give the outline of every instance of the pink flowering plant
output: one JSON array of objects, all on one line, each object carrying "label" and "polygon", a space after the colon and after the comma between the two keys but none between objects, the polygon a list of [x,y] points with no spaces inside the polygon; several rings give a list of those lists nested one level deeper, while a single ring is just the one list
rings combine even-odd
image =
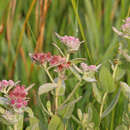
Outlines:
[{"label": "pink flowering plant", "polygon": [[[39,53],[29,54],[33,62],[41,67],[46,73],[49,79],[49,82],[45,83],[39,87],[38,94],[38,98],[43,110],[46,114],[48,118],[48,122],[47,126],[48,130],[56,129],[57,130],[60,126],[60,130],[68,128],[68,126],[66,122],[70,120],[71,118],[81,126],[78,127],[84,130],[87,129],[97,129],[101,122],[106,116],[110,114],[116,105],[120,96],[121,90],[128,99],[129,97],[129,86],[126,84],[121,82],[120,85],[121,87],[117,88],[119,82],[125,73],[121,72],[121,57],[122,53],[121,46],[115,60],[110,62],[111,68],[110,72],[105,65],[99,64],[95,65],[87,63],[85,58],[72,58],[73,53],[76,53],[80,48],[81,43],[79,39],[72,36],[61,36],[56,33],[56,37],[60,40],[60,43],[65,45],[65,52],[57,45],[59,44],[53,43],[53,45],[59,50],[59,55],[52,55],[50,52],[46,53]],[[78,88],[82,86],[82,84],[91,84],[92,88],[92,92],[95,99],[100,105],[99,114],[96,109],[96,113],[98,116],[98,123],[93,120],[94,115],[93,112],[94,111],[92,103],[88,104],[86,113],[79,108],[77,110],[77,117],[74,116],[73,113],[75,109],[76,103],[81,101],[83,96],[79,95],[76,96],[76,92]],[[75,82],[75,86],[71,86],[73,87],[72,91],[65,96],[66,91],[68,87],[67,85],[67,81],[71,80]],[[115,96],[109,105],[104,110],[104,106],[107,99],[108,95],[114,93],[115,93]],[[45,105],[42,103],[41,96],[46,94],[53,96],[52,100],[48,100]],[[128,36],[128,28],[122,27],[122,33]],[[128,19],[124,22],[129,22]],[[126,116],[129,113],[125,113]]]},{"label": "pink flowering plant", "polygon": [[[37,95],[37,99],[40,107],[45,118],[45,128],[49,130],[67,130],[69,126],[68,123],[71,119],[79,125],[78,128],[84,130],[89,129],[93,130],[98,129],[103,119],[110,114],[118,102],[121,91],[129,102],[130,88],[127,83],[120,81],[125,74],[125,73],[121,68],[121,60],[122,54],[128,62],[129,55],[128,57],[122,48],[122,44],[120,44],[118,53],[114,61],[110,61],[111,71],[103,64],[88,64],[91,62],[85,62],[88,60],[85,58],[72,58],[74,53],[76,53],[80,48],[81,43],[79,39],[72,36],[61,36],[56,33],[56,37],[60,40],[60,43],[66,45],[64,52],[57,44],[53,43],[53,45],[59,50],[59,55],[53,54],[49,52],[45,53],[46,52],[30,53],[29,55],[33,63],[40,67],[40,69],[44,71],[48,78],[48,82],[46,82],[38,87]],[[40,130],[39,120],[35,117],[31,109],[28,105],[30,99],[28,96],[28,90],[34,86],[32,85],[26,88],[24,85],[20,85],[19,81],[15,82],[11,80],[2,80],[0,83],[0,91],[1,95],[0,100],[0,118],[5,124],[9,124],[11,129],[14,128],[14,130],[23,130],[24,113],[28,113],[27,121],[29,121],[29,125],[26,130],[30,130],[36,127],[36,130]],[[76,107],[77,103],[83,100],[83,95],[77,94],[77,90],[85,84],[87,84],[87,89],[91,89],[92,95],[97,103],[99,104],[98,110],[94,108],[93,104],[89,103],[87,106],[86,111],[81,110],[80,106]],[[114,92],[114,96],[112,100],[109,105],[105,105],[106,100],[107,102],[108,95],[112,95]],[[130,103],[128,103],[128,113],[123,113],[124,117],[123,119],[128,121],[128,125],[130,121],[128,120]],[[49,98],[43,104],[41,96],[47,95]],[[73,88],[70,93],[67,92],[68,86]],[[98,120],[96,122],[93,118],[97,116]],[[71,86],[72,82],[74,82],[75,86]],[[71,82],[69,86],[68,84],[69,80]],[[77,117],[73,114],[76,112]]]},{"label": "pink flowering plant", "polygon": [[[58,55],[53,55],[49,52],[45,53],[30,53],[29,55],[34,63],[38,65],[45,71],[48,76],[51,82],[45,83],[39,87],[38,93],[39,97],[39,101],[44,111],[50,118],[51,116],[51,120],[48,126],[48,130],[52,130],[54,122],[59,119],[61,123],[61,125],[64,124],[61,120],[59,116],[66,120],[69,120],[72,116],[74,108],[77,102],[83,98],[79,95],[76,99],[73,99],[77,89],[79,88],[82,83],[87,82],[93,83],[97,82],[95,75],[97,74],[101,66],[101,64],[97,65],[88,65],[85,63],[86,59],[84,58],[79,58],[71,59],[72,51],[73,53],[79,50],[81,42],[78,38],[71,36],[60,36],[60,35],[56,33],[57,38],[60,40],[61,44],[63,44],[67,47],[65,47],[67,53],[64,53],[60,47],[56,44],[55,43],[53,44],[58,50],[60,54]],[[68,72],[74,75],[74,79],[78,81],[77,82],[74,87],[74,88],[71,93],[69,93],[67,97],[64,99],[61,97],[65,95],[66,89],[66,81],[68,78]],[[46,93],[51,94],[54,98],[54,103],[49,100],[47,102],[46,108],[42,103],[41,98],[40,96]],[[83,124],[80,126],[87,128],[88,128],[89,124],[92,128],[94,127],[94,123],[91,122],[91,119],[89,123],[88,121],[88,125]],[[64,127],[65,126],[61,126],[61,129],[64,129]],[[55,73],[55,75],[52,74]],[[84,119],[87,120],[87,118]]]},{"label": "pink flowering plant", "polygon": [[[20,85],[20,82],[15,82],[11,80],[4,80],[0,81],[0,111],[0,115],[1,121],[2,121],[6,124],[15,126],[13,127],[15,130],[22,129],[23,127],[23,120],[24,112],[28,111],[26,112],[30,113],[31,111],[31,109],[27,106],[28,104],[29,98],[27,97],[28,95],[28,90],[34,86],[32,85],[31,85],[27,88],[26,89],[24,85]],[[12,126],[10,126],[10,129],[12,129]],[[18,124],[21,122],[21,125]]]}]

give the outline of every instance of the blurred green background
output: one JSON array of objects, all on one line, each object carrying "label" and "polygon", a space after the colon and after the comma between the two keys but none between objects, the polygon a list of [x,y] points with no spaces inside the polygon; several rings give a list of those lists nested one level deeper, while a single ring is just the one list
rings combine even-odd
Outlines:
[{"label": "blurred green background", "polygon": [[[22,84],[28,85],[32,83],[36,84],[34,88],[30,92],[31,100],[30,105],[40,119],[44,118],[41,113],[39,106],[36,107],[37,101],[36,97],[37,91],[39,85],[45,83],[48,79],[43,71],[38,67],[32,64],[32,62],[29,56],[29,53],[38,52],[47,52],[49,51],[55,54],[58,54],[58,52],[52,43],[57,41],[54,33],[56,32],[62,35],[71,35],[79,38],[81,42],[83,39],[86,43],[82,44],[80,50],[75,54],[71,57],[86,57],[87,64],[95,64],[104,63],[116,56],[118,46],[121,39],[112,31],[112,26],[119,28],[122,23],[122,19],[124,19],[129,16],[130,8],[130,0],[24,0],[0,0],[0,79],[12,79],[16,81],[20,80]],[[86,99],[89,94],[87,94],[84,87],[84,90],[77,92],[77,95],[86,95],[84,99],[78,104],[83,108],[85,104],[86,100],[91,101],[91,99]],[[68,86],[67,93],[71,91],[72,81],[68,81]],[[130,85],[130,69],[127,74],[127,81]],[[62,45],[58,42],[57,43],[62,49]],[[46,98],[43,98],[43,103],[45,102]],[[119,117],[117,124],[121,121]],[[130,43],[127,48],[130,49]],[[120,110],[122,111],[122,107]]]}]

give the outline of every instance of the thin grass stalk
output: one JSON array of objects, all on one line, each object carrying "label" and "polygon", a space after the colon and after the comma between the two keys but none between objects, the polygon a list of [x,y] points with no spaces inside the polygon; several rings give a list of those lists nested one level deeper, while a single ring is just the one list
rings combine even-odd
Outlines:
[{"label": "thin grass stalk", "polygon": [[35,26],[36,38],[38,36],[39,28],[39,22],[40,24],[39,19],[39,6],[40,2],[41,1],[37,0],[35,11]]},{"label": "thin grass stalk", "polygon": [[26,25],[28,21],[31,14],[33,8],[37,0],[33,0],[30,6],[25,19],[21,32],[19,37],[18,44],[16,50],[16,55],[13,61],[13,63],[11,71],[9,74],[9,77],[12,78],[14,74],[16,63],[19,51],[19,50],[21,46],[24,33]]},{"label": "thin grass stalk", "polygon": [[[79,17],[77,9],[75,0],[71,0],[72,5],[74,10],[75,15],[78,22],[79,27],[80,29],[81,35],[84,41],[86,42],[87,40],[85,36],[85,35],[82,24],[81,25],[80,17]],[[85,44],[86,49],[89,61],[92,62],[92,58],[89,51],[87,44]]]},{"label": "thin grass stalk", "polygon": [[[36,46],[36,51],[39,51],[37,50],[41,51],[43,46],[44,36],[44,32],[45,28],[46,18],[48,7],[48,0],[45,0],[44,2],[44,6],[41,13],[42,13],[41,16],[41,21],[40,30],[40,34],[37,41]],[[42,7],[42,6],[41,5],[41,7]]]},{"label": "thin grass stalk", "polygon": [[[48,4],[48,0],[45,0],[44,7],[45,8],[41,9],[42,7],[42,2],[43,4],[42,0],[40,1],[40,5],[39,5],[41,10],[39,10],[43,12],[40,13],[40,17],[42,21],[41,23],[41,27],[39,28],[41,28],[39,37],[38,38],[35,49],[34,53],[35,51],[35,53],[42,50],[44,38],[43,39],[44,35],[45,25],[45,20],[47,13],[49,5]],[[29,81],[31,77],[31,73],[33,72],[33,64],[31,64],[30,71],[28,77],[28,81]],[[49,3],[50,5],[50,2]]]},{"label": "thin grass stalk", "polygon": [[7,32],[6,33],[8,45],[8,60],[7,67],[8,65],[7,70],[8,70],[10,63],[9,65],[10,61],[10,54],[11,56],[10,52],[10,48],[11,42],[12,38],[11,40],[12,32],[13,20],[15,12],[16,4],[16,0],[11,0],[9,4],[8,12],[7,21],[7,29],[6,27]]}]

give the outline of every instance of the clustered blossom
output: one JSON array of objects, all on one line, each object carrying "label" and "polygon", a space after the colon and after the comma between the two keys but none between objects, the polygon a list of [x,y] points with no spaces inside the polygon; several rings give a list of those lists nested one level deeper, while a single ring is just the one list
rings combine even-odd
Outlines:
[{"label": "clustered blossom", "polygon": [[24,86],[17,85],[9,94],[9,95],[11,106],[15,107],[13,108],[17,108],[17,109],[26,107],[28,103],[28,101],[26,97],[27,96],[27,92],[24,87]]},{"label": "clustered blossom", "polygon": [[130,17],[129,17],[125,19],[124,22],[124,23],[121,27],[121,31],[119,31],[114,27],[112,27],[113,29],[118,35],[128,39],[130,39]]},{"label": "clustered blossom", "polygon": [[5,80],[1,80],[3,81],[0,81],[0,91],[4,89],[5,89],[10,86],[14,86],[15,82],[14,84],[14,81],[10,80],[9,81]]},{"label": "clustered blossom", "polygon": [[121,26],[123,27],[121,27],[123,32],[130,35],[130,17],[128,17],[125,21],[125,23]]},{"label": "clustered blossom", "polygon": [[8,96],[9,103],[12,107],[17,109],[22,108],[27,106],[28,101],[26,97],[27,96],[27,92],[25,88],[23,87],[25,86],[21,86],[17,84],[18,82],[15,83],[14,81],[10,80],[6,81],[8,80],[4,80],[0,81],[0,92],[4,93],[6,95],[4,95],[6,99]]},{"label": "clustered blossom", "polygon": [[101,64],[97,65],[99,66],[93,65],[89,65],[89,66],[85,63],[81,63],[80,66],[82,70],[81,69],[81,73],[83,73],[83,77],[82,77],[85,81],[90,82],[96,82],[97,80],[95,78],[95,71],[96,73],[101,66]]},{"label": "clustered blossom", "polygon": [[51,53],[49,52],[47,53],[38,53],[32,54],[30,55],[33,61],[42,65],[46,63],[48,63],[50,67],[51,66],[57,66],[58,71],[61,71],[68,68],[70,66],[70,62],[66,61],[66,58],[64,57],[59,56],[55,55],[51,55]]},{"label": "clustered blossom", "polygon": [[83,71],[97,71],[97,69],[96,65],[92,65],[88,66],[87,64],[83,63],[80,64],[80,65]]},{"label": "clustered blossom", "polygon": [[50,61],[50,60],[52,57],[50,52],[46,53],[36,53],[32,55],[31,53],[30,55],[33,61],[37,63],[42,64],[46,62]]},{"label": "clustered blossom", "polygon": [[60,40],[60,41],[66,45],[70,50],[71,51],[77,51],[79,49],[80,45],[82,42],[79,41],[79,39],[72,36],[66,36],[68,35],[62,36],[60,36],[60,35],[56,33],[56,35]]}]

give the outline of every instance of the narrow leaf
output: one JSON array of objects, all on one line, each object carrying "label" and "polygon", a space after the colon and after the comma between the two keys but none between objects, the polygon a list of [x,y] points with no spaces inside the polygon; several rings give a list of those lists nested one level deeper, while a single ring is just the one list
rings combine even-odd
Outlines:
[{"label": "narrow leaf", "polygon": [[119,88],[118,92],[110,104],[103,113],[101,117],[102,118],[104,118],[106,116],[113,110],[117,103],[119,98],[121,89]]}]

